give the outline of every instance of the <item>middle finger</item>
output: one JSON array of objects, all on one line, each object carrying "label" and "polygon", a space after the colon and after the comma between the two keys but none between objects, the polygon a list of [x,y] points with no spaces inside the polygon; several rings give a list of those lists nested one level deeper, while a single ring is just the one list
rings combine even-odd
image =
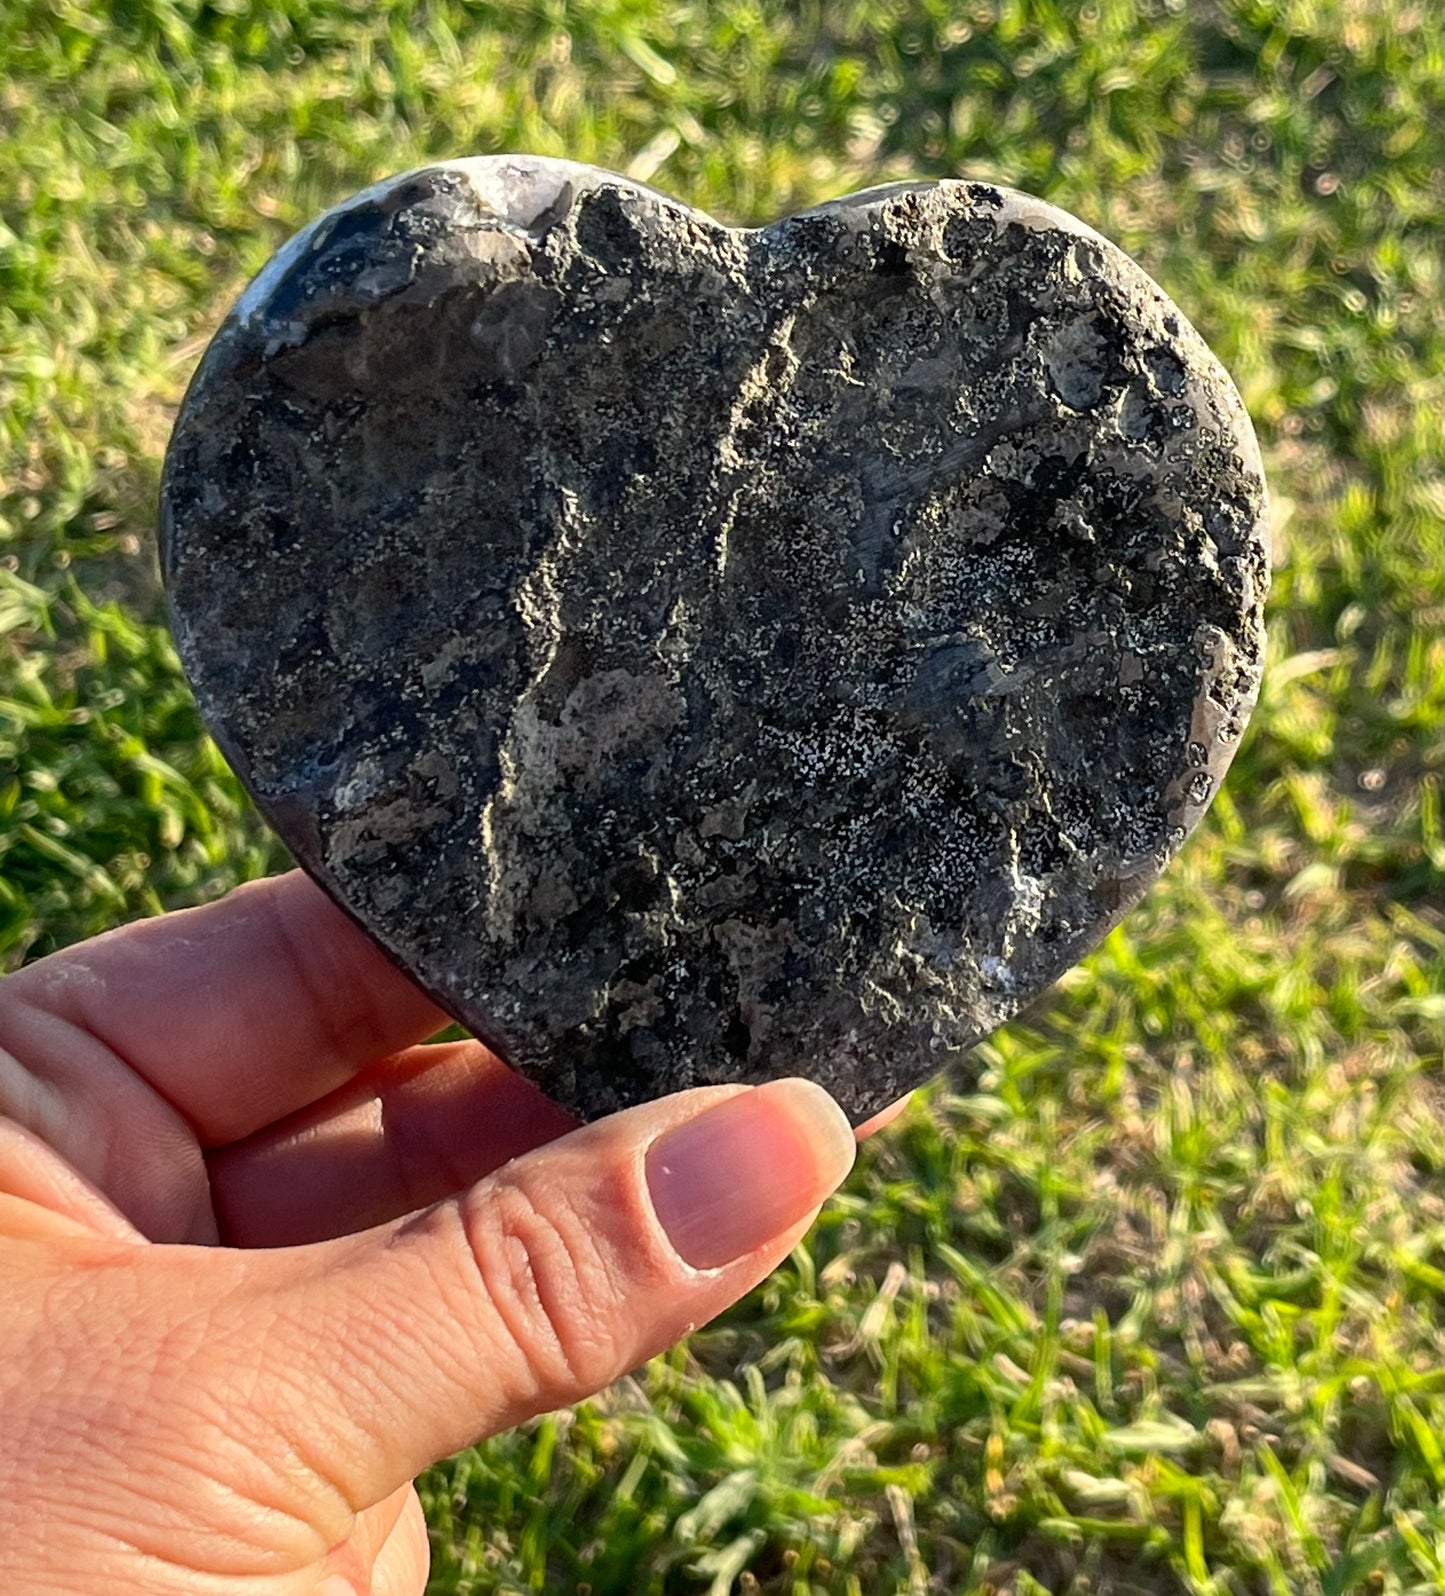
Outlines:
[{"label": "middle finger", "polygon": [[512,1158],[572,1130],[579,1122],[478,1043],[466,1041],[415,1046],[378,1063],[324,1098],[246,1138],[206,1154],[221,1239],[227,1244],[251,1247],[296,1245],[348,1234],[422,1208],[474,1183]]}]

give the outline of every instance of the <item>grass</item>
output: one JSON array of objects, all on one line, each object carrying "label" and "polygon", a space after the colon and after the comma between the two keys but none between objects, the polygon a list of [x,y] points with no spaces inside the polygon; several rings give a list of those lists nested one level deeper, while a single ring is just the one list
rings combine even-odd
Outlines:
[{"label": "grass", "polygon": [[1140,910],[1028,1017],[992,1039],[874,1146],[792,1261],[727,1317],[595,1401],[460,1455],[423,1482],[436,1548],[433,1592],[765,1592],[769,1596],[1403,1593],[1439,1592],[1442,1579],[1442,921],[1441,6],[1346,0],[994,0],[537,0],[506,6],[479,0],[9,0],[0,25],[0,968],[139,915],[206,898],[285,863],[199,726],[162,622],[151,539],[158,467],[175,402],[208,334],[248,273],[313,212],[375,176],[439,154],[528,148],[624,168],[732,220],[755,220],[892,175],[963,174],[1010,182],[1066,205],[1136,254],[1180,302],[1236,374],[1258,426],[1275,490],[1277,554],[1269,676],[1255,725],[1211,818]]}]

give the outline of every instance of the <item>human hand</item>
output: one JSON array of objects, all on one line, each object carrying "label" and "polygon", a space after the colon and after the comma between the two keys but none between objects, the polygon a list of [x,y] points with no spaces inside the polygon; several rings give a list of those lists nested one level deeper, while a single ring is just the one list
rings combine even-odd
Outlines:
[{"label": "human hand", "polygon": [[852,1164],[855,1135],[827,1093],[805,1081],[691,1090],[583,1128],[474,1041],[418,1047],[446,1018],[302,875],[245,886],[219,904],[135,924],[33,964],[0,982],[0,1582],[7,1595],[261,1596],[417,1596],[427,1579],[427,1535],[411,1479],[423,1467],[473,1441],[590,1394],[720,1312],[782,1260]]}]

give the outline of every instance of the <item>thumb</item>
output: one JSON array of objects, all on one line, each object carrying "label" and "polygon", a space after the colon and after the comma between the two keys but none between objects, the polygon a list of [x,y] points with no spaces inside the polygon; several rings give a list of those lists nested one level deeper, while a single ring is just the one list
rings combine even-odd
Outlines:
[{"label": "thumb", "polygon": [[781,1262],[854,1162],[855,1138],[844,1114],[823,1088],[792,1078],[754,1088],[704,1087],[618,1114],[520,1157],[465,1193],[396,1225],[288,1252],[256,1255],[268,1323],[262,1380],[283,1387],[291,1413],[301,1392],[312,1427],[305,1454],[358,1509],[380,1499],[431,1462],[487,1435],[591,1394],[720,1312]]}]

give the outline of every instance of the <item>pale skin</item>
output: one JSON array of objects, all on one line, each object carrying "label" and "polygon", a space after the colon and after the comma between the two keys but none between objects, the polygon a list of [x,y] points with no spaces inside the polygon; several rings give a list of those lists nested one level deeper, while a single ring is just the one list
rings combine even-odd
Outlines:
[{"label": "pale skin", "polygon": [[447,1020],[305,877],[295,874],[241,889],[219,904],[133,925],[33,964],[0,982],[0,1588],[10,1596],[345,1596],[421,1596],[429,1567],[426,1529],[411,1479],[429,1463],[481,1438],[591,1394],[723,1310],[784,1259],[853,1162],[854,1134],[830,1097],[805,1081],[689,1091],[582,1128],[475,1042],[423,1045]]}]

